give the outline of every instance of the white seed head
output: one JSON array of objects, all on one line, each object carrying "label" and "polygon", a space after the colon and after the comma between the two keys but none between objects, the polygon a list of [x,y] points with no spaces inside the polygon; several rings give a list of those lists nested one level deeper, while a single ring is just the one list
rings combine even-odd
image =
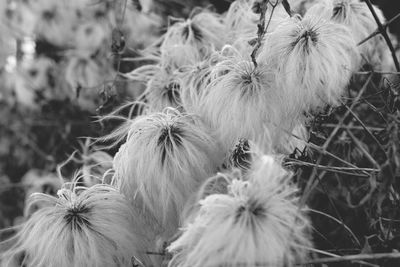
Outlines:
[{"label": "white seed head", "polygon": [[183,230],[183,234],[167,248],[174,255],[169,266],[209,267],[214,266],[295,266],[296,262],[302,261],[307,258],[307,252],[305,248],[311,244],[309,233],[310,222],[298,206],[297,188],[290,181],[290,176],[271,156],[263,156],[254,166],[252,173],[244,181],[232,178],[227,193],[217,193],[209,195],[204,199],[200,201],[200,208],[196,217]]},{"label": "white seed head", "polygon": [[355,41],[347,27],[330,21],[325,20],[320,17],[307,16],[302,19],[296,16],[290,20],[280,24],[275,31],[268,35],[258,59],[259,62],[264,62],[274,67],[277,71],[277,81],[279,89],[283,91],[286,96],[286,100],[294,109],[294,114],[317,110],[329,104],[333,105],[337,104],[345,89],[355,68],[354,60],[358,55]]},{"label": "white seed head", "polygon": [[207,94],[202,97],[200,103],[198,112],[204,120],[217,134],[223,144],[226,154],[242,138],[250,140],[263,149],[271,147],[279,147],[281,137],[286,131],[290,133],[296,116],[288,116],[287,111],[291,109],[291,103],[286,100],[282,90],[278,90],[275,83],[275,73],[269,66],[260,62],[257,68],[254,68],[253,62],[248,58],[241,56],[239,52],[231,47],[228,47],[220,53],[223,54],[227,50],[232,48],[234,53],[232,55],[228,54],[214,66],[210,75],[211,80],[206,90]]},{"label": "white seed head", "polygon": [[145,90],[142,96],[148,101],[148,105],[150,109],[157,112],[161,112],[165,108],[170,107],[177,108],[181,106],[181,101],[180,97],[181,93],[181,86],[180,82],[174,74],[169,72],[162,68],[159,68],[159,70],[148,82]]},{"label": "white seed head", "polygon": [[[212,175],[222,163],[222,156],[217,143],[197,117],[180,113],[178,110],[170,108],[163,112],[140,116],[127,124],[128,135],[126,141],[120,148],[114,159],[115,178],[122,193],[128,197],[134,209],[138,210],[148,223],[143,226],[144,231],[151,232],[155,235],[155,239],[165,241],[172,237],[178,229],[181,219],[181,214],[184,207],[206,178]],[[150,251],[159,250],[153,246],[149,248]]]},{"label": "white seed head", "polygon": [[58,191],[58,198],[40,193],[32,195],[29,201],[29,207],[41,202],[42,208],[32,214],[28,220],[18,229],[17,234],[8,241],[12,246],[0,255],[1,266],[20,266],[35,267],[56,266],[64,267],[75,266],[90,266],[94,267],[105,266],[131,266],[131,258],[138,254],[141,247],[137,241],[136,230],[132,228],[133,215],[128,204],[123,195],[114,188],[106,185],[96,185],[90,188],[76,187],[72,189],[64,188]]},{"label": "white seed head", "polygon": [[204,11],[197,14],[185,21],[177,22],[170,27],[164,37],[164,39],[160,49],[161,51],[161,65],[168,70],[175,70],[181,67],[194,64],[203,60],[215,50],[219,50],[225,43],[225,30],[221,18],[216,14],[208,11]]},{"label": "white seed head", "polygon": [[[357,44],[362,41],[375,31],[378,27],[376,22],[366,3],[358,0],[324,0],[316,2],[308,11],[306,15],[320,16],[324,18],[347,26],[350,30]],[[358,59],[358,68],[367,63],[376,68],[388,71],[391,71],[389,65],[393,66],[389,50],[384,39],[381,35],[378,35],[359,46],[358,49],[362,57]],[[381,23],[385,23],[386,20],[381,10],[377,6],[373,5],[373,7]]]}]

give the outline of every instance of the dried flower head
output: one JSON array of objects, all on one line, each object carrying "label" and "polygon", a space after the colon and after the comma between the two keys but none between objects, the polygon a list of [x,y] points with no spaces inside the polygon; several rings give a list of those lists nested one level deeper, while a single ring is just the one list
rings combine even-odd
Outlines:
[{"label": "dried flower head", "polygon": [[110,28],[105,25],[93,22],[88,22],[79,25],[76,31],[75,36],[75,42],[76,52],[84,56],[90,56],[96,52],[104,43],[108,37],[110,33]]},{"label": "dried flower head", "polygon": [[290,6],[294,13],[299,14],[302,16],[304,16],[308,9],[321,0],[289,0]]},{"label": "dried flower head", "polygon": [[[359,0],[325,0],[321,1],[317,1],[306,13],[315,16],[321,16],[329,20],[348,26],[356,42],[357,43],[361,42],[377,29],[377,24],[371,12],[366,4]],[[383,36],[377,35],[370,40],[362,44],[358,48],[364,60],[359,62],[360,65],[367,63],[375,67],[381,67],[389,71],[388,63],[392,63],[389,49],[388,49]],[[376,6],[373,7],[381,23],[384,23],[386,20],[381,10]]]},{"label": "dried flower head", "polygon": [[207,11],[203,11],[196,14],[187,20],[182,22],[177,22],[170,27],[164,37],[164,39],[160,49],[161,51],[161,63],[165,68],[173,70],[202,61],[216,49],[220,49],[225,43],[225,30],[221,19],[217,14]]},{"label": "dried flower head", "polygon": [[208,86],[211,81],[211,73],[213,68],[217,63],[219,59],[219,53],[213,53],[210,57],[194,65],[183,68],[177,76],[180,82],[181,86],[181,100],[183,108],[188,112],[198,114],[200,105],[202,99],[207,93]]},{"label": "dried flower head", "polygon": [[17,234],[8,241],[11,245],[9,249],[0,254],[0,260],[5,267],[12,266],[40,267],[51,266],[65,267],[70,266],[127,266],[131,266],[131,259],[137,253],[136,249],[140,248],[132,224],[133,216],[128,203],[123,196],[114,187],[103,185],[96,185],[89,188],[75,187],[70,190],[66,187],[58,191],[58,198],[43,194],[33,194],[29,201],[29,207],[40,202],[46,205],[31,215],[31,216],[18,230]]},{"label": "dried flower head", "polygon": [[181,85],[179,80],[174,74],[169,72],[163,68],[159,67],[157,72],[147,83],[146,89],[141,97],[147,101],[149,107],[154,111],[161,112],[164,108],[170,107],[177,108],[181,106],[181,101],[180,97],[181,93]]},{"label": "dried flower head", "polygon": [[206,90],[207,93],[201,99],[198,112],[202,117],[218,135],[218,136],[223,143],[226,154],[237,143],[240,138],[244,138],[252,141],[263,149],[271,147],[279,147],[282,133],[286,131],[292,132],[293,117],[289,117],[287,112],[291,106],[285,99],[282,90],[277,90],[274,71],[265,64],[260,63],[256,69],[251,61],[243,56],[236,50],[231,47],[226,47],[220,54],[230,52],[226,50],[232,50],[232,54],[229,53],[214,66],[211,73],[211,81]]},{"label": "dried flower head", "polygon": [[[139,210],[149,223],[143,226],[155,235],[158,240],[166,241],[174,235],[179,225],[183,208],[188,202],[190,197],[200,186],[205,179],[214,173],[221,164],[222,156],[218,145],[197,117],[180,113],[178,110],[170,108],[163,112],[140,116],[129,122],[125,127],[128,134],[126,141],[119,150],[114,159],[115,178],[122,193],[128,197],[134,208]],[[155,249],[153,244],[150,251]]]},{"label": "dried flower head", "polygon": [[195,219],[184,228],[181,236],[169,246],[168,250],[174,254],[169,266],[189,266],[193,267],[200,266],[204,267],[219,266],[294,266],[296,262],[305,260],[307,256],[307,247],[311,244],[309,234],[310,221],[298,207],[297,187],[290,183],[290,175],[270,156],[261,157],[246,181],[233,179],[228,187],[229,191],[227,194],[221,193],[212,194],[200,201],[201,207]]},{"label": "dried flower head", "polygon": [[59,82],[58,73],[59,70],[56,65],[54,61],[47,57],[40,56],[34,58],[23,60],[21,65],[17,68],[21,77],[19,83],[24,86],[26,86],[28,90],[33,91],[38,96],[36,100],[44,99],[46,100],[61,99],[65,99],[68,95],[68,90],[62,89],[57,86],[57,82]]},{"label": "dried flower head", "polygon": [[137,8],[133,7],[133,3],[138,1],[129,1],[127,6],[125,18],[123,23],[123,29],[128,47],[141,47],[145,48],[151,45],[156,42],[159,37],[160,27],[162,27],[163,20],[161,16],[153,12],[146,12],[145,9],[149,9],[150,7],[144,8],[141,3],[142,11],[137,10]]},{"label": "dried flower head", "polygon": [[113,77],[113,72],[108,64],[107,59],[101,58],[93,58],[88,56],[76,55],[71,55],[65,63],[65,79],[73,96],[72,99],[76,99],[82,109],[93,111],[98,107],[99,98],[98,96],[100,87],[105,85],[105,81],[107,81]]},{"label": "dried flower head", "polygon": [[275,31],[268,35],[257,62],[264,62],[276,68],[278,86],[286,96],[286,101],[295,109],[294,114],[318,109],[328,104],[333,105],[337,104],[346,87],[355,68],[354,60],[358,55],[355,41],[347,27],[318,17],[307,16],[302,19],[296,16],[280,24]]},{"label": "dried flower head", "polygon": [[71,45],[72,43],[74,31],[73,30],[74,24],[70,22],[76,21],[76,15],[70,7],[66,1],[38,0],[40,1],[32,1],[31,6],[35,13],[37,17],[37,21],[35,25],[35,34],[52,44],[61,47]]},{"label": "dried flower head", "polygon": [[[259,1],[255,0],[239,0],[232,3],[224,18],[224,23],[227,29],[228,35],[228,41],[227,43],[232,45],[239,49],[243,52],[247,51],[247,55],[251,53],[252,47],[248,44],[257,37],[257,26],[260,21],[260,15],[255,7]],[[265,18],[269,22],[267,32],[271,32],[283,21],[289,17],[288,15],[281,5],[277,5],[273,13],[271,4],[275,4],[275,1],[271,1],[267,7]]]}]

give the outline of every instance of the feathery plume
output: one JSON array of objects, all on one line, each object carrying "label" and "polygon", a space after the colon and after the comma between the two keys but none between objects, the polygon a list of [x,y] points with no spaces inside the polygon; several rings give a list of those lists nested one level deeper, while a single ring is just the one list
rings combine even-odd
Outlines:
[{"label": "feathery plume", "polygon": [[[255,12],[255,4],[257,4],[257,0],[239,0],[232,3],[224,18],[224,23],[227,29],[228,35],[228,44],[230,44],[244,53],[250,54],[252,50],[252,46],[248,44],[257,37],[257,26],[261,16]],[[265,15],[267,22],[271,17],[268,27],[267,32],[273,31],[282,21],[286,20],[289,16],[281,5],[279,5],[274,9],[274,13],[272,13],[272,7],[270,2]]]},{"label": "feathery plume", "polygon": [[[321,16],[328,20],[329,20],[348,26],[356,42],[357,43],[361,42],[376,30],[378,26],[371,12],[368,7],[364,2],[357,0],[324,0],[322,1],[318,1],[305,13],[315,16]],[[367,63],[374,67],[378,66],[389,72],[391,68],[388,63],[392,63],[390,52],[382,35],[377,35],[371,39],[359,46],[358,45],[359,52],[362,56],[362,62],[359,58],[358,64],[358,68]],[[373,7],[381,23],[385,23],[386,20],[382,12],[375,4]]]},{"label": "feathery plume", "polygon": [[203,60],[215,50],[219,50],[225,43],[225,29],[221,19],[217,14],[207,11],[202,11],[202,12],[192,15],[192,17],[185,21],[177,22],[170,27],[164,37],[164,39],[160,49],[161,51],[161,65],[168,70],[175,70],[181,67],[194,64]]},{"label": "feathery plume", "polygon": [[66,1],[38,0],[40,1],[33,1],[30,3],[31,7],[34,11],[37,16],[37,22],[35,26],[35,33],[42,38],[46,39],[48,42],[58,46],[63,47],[71,45],[72,43],[74,31],[73,27],[73,23],[69,23],[72,21],[75,21],[77,18],[74,10],[70,7]]},{"label": "feathery plume", "polygon": [[[120,148],[114,159],[115,179],[122,193],[126,195],[134,208],[139,210],[146,219],[148,223],[142,226],[155,235],[158,243],[163,243],[174,235],[180,223],[182,210],[189,200],[191,195],[195,193],[205,179],[214,173],[222,163],[222,156],[218,145],[201,122],[196,116],[184,114],[173,108],[168,108],[163,112],[140,116],[126,124],[125,132],[128,132],[126,141]],[[148,250],[154,251],[154,243]]]},{"label": "feathery plume", "polygon": [[218,173],[214,176],[206,179],[199,189],[198,192],[191,197],[192,201],[188,202],[185,206],[182,214],[184,219],[182,225],[186,225],[188,222],[192,222],[196,217],[201,207],[200,201],[210,195],[217,194],[228,194],[229,190],[228,188],[232,181],[232,176],[239,179],[241,174],[240,170],[235,169],[230,175],[223,173]]},{"label": "feathery plume", "polygon": [[270,146],[279,147],[282,133],[292,131],[293,117],[289,117],[287,112],[291,104],[284,97],[281,90],[277,90],[275,83],[275,74],[269,66],[260,62],[259,66],[255,69],[251,60],[243,56],[235,48],[226,46],[220,54],[225,56],[214,66],[210,75],[211,81],[206,89],[207,93],[202,98],[200,102],[199,114],[217,134],[224,146],[224,151],[227,153],[237,143],[240,138],[244,138],[250,140],[263,149]]},{"label": "feathery plume", "polygon": [[[159,30],[162,25],[162,18],[154,12],[145,11],[145,9],[149,9],[150,7],[145,8],[144,9],[142,5],[142,10],[138,11],[136,7],[131,3],[135,1],[129,1],[127,7],[122,29],[125,35],[126,42],[128,47],[136,47],[145,48],[151,45],[156,42],[160,35]],[[134,27],[131,25],[135,25]]]},{"label": "feathery plume", "polygon": [[23,1],[2,1],[3,5],[1,12],[1,29],[6,31],[10,34],[18,38],[22,38],[28,36],[33,36],[35,29],[37,23],[39,19],[37,15],[34,11],[29,4]]},{"label": "feathery plume", "polygon": [[169,72],[160,66],[157,73],[147,82],[146,88],[141,97],[148,101],[149,108],[154,111],[161,112],[165,108],[170,107],[177,108],[181,106],[181,102],[180,98],[181,92],[181,86],[179,81],[175,75]]},{"label": "feathery plume", "polygon": [[201,208],[194,220],[185,227],[182,235],[169,246],[168,250],[174,254],[169,266],[209,267],[214,266],[294,266],[297,261],[304,261],[307,257],[307,249],[311,243],[309,235],[310,222],[304,213],[298,207],[297,187],[290,183],[290,175],[271,156],[262,156],[246,180],[233,179],[228,187],[229,191],[227,194],[213,194],[200,201]]},{"label": "feathery plume", "polygon": [[103,45],[107,38],[110,31],[110,29],[105,25],[93,22],[88,22],[79,25],[76,31],[75,36],[75,45],[77,52],[83,56],[87,56],[89,57],[93,54]]},{"label": "feathery plume", "polygon": [[64,73],[66,82],[70,86],[70,90],[74,95],[81,108],[93,111],[98,107],[99,98],[97,97],[100,89],[102,85],[103,87],[105,82],[110,80],[114,77],[112,71],[104,60],[104,58],[93,58],[89,56],[85,56],[71,53],[71,55],[65,63],[65,73]]},{"label": "feathery plume", "polygon": [[313,110],[317,110],[328,104],[333,105],[337,104],[346,87],[355,68],[354,60],[358,55],[355,41],[347,27],[318,17],[307,16],[302,19],[297,16],[280,24],[275,31],[268,35],[257,61],[266,63],[274,67],[277,71],[277,77],[278,87],[284,92],[286,100],[294,109],[294,114],[299,114]]},{"label": "feathery plume", "polygon": [[177,75],[181,85],[181,100],[183,108],[188,112],[198,113],[201,101],[207,93],[208,86],[211,81],[211,73],[213,68],[219,60],[219,53],[213,53],[210,57],[192,66],[188,66],[180,71]]},{"label": "feathery plume", "polygon": [[70,266],[108,266],[131,266],[132,257],[139,252],[134,250],[140,247],[135,234],[136,230],[132,228],[133,215],[126,200],[115,188],[105,185],[98,185],[88,188],[73,186],[70,190],[66,186],[58,192],[58,198],[40,193],[32,195],[29,201],[29,207],[39,202],[46,205],[34,213],[20,228],[15,236],[9,241],[12,246],[6,251],[0,254],[3,266],[7,267],[16,266],[38,267],[53,266],[65,267]]},{"label": "feathery plume", "polygon": [[323,0],[289,0],[290,6],[294,13],[299,14],[302,16],[304,16],[309,8],[313,6],[315,4],[321,1],[325,1]]}]

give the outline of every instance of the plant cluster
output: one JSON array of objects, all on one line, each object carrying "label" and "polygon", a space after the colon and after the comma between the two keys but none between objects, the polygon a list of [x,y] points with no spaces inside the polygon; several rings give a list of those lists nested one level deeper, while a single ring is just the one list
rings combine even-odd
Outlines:
[{"label": "plant cluster", "polygon": [[[45,40],[64,50],[56,65],[40,57],[19,60],[39,64],[33,82],[18,86],[19,78],[9,87],[15,101],[33,110],[40,96],[47,100],[60,97],[70,100],[78,98],[78,104],[90,112],[98,106],[93,95],[82,98],[100,83],[113,89],[122,80],[136,90],[130,101],[126,91],[118,95],[129,101],[101,118],[98,122],[103,125],[111,121],[123,122],[106,135],[97,134],[94,144],[88,138],[58,169],[58,175],[30,171],[21,182],[34,193],[27,198],[21,223],[11,229],[14,233],[0,244],[0,265],[5,266],[161,266],[177,267],[206,266],[286,266],[331,264],[390,266],[400,259],[398,240],[400,230],[398,209],[400,203],[399,80],[400,67],[396,55],[397,39],[385,30],[393,20],[387,22],[380,9],[369,1],[351,0],[235,0],[222,15],[211,8],[194,7],[185,19],[169,18],[166,31],[162,35],[150,34],[141,39],[139,33],[150,32],[161,25],[162,17],[150,12],[156,5],[150,1],[127,1],[120,5],[107,0],[96,6],[90,1],[11,1],[6,9],[8,25],[18,26],[27,31],[22,34]],[[63,81],[50,81],[49,68],[62,68]],[[63,179],[63,168],[70,163],[78,170],[71,179]],[[120,69],[123,61],[135,62],[127,72]],[[108,46],[116,58],[114,66],[106,56]],[[135,55],[126,54],[126,45],[141,48],[133,51]],[[26,99],[21,87],[30,92],[32,98]],[[60,26],[64,28],[66,34],[59,35]]]}]

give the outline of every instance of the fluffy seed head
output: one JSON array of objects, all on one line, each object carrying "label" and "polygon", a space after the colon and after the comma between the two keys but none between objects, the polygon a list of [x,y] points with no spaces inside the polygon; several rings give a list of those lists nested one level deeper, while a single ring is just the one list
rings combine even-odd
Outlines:
[{"label": "fluffy seed head", "polygon": [[336,105],[343,92],[350,79],[352,72],[355,68],[353,59],[358,56],[356,45],[351,33],[347,27],[323,19],[319,17],[307,16],[301,20],[301,18],[297,16],[279,25],[275,31],[268,35],[258,61],[267,63],[274,67],[277,71],[277,79],[279,88],[284,91],[288,103],[296,109],[292,111],[296,114],[319,109],[327,104]]},{"label": "fluffy seed head", "polygon": [[138,252],[134,250],[140,248],[140,244],[136,243],[135,229],[132,229],[133,215],[125,198],[115,188],[104,185],[96,185],[89,188],[75,187],[70,190],[66,187],[58,191],[58,198],[43,194],[33,194],[29,201],[29,207],[39,202],[46,205],[34,213],[18,230],[17,234],[8,241],[12,245],[7,251],[0,253],[0,260],[5,267],[14,266],[38,267],[53,266],[65,267],[70,266],[127,266],[131,266],[131,259]]},{"label": "fluffy seed head", "polygon": [[247,180],[232,179],[228,188],[228,193],[216,193],[208,196],[200,202],[201,207],[195,219],[183,229],[183,234],[167,248],[174,254],[169,266],[201,266],[205,267],[218,266],[294,266],[296,262],[305,260],[308,256],[305,248],[311,244],[308,233],[310,224],[308,219],[298,206],[297,188],[290,183],[290,176],[271,156],[264,156],[258,162]]},{"label": "fluffy seed head", "polygon": [[70,22],[77,19],[76,15],[73,11],[68,5],[66,1],[60,1],[42,0],[40,1],[36,1],[31,3],[31,7],[34,11],[38,18],[35,25],[35,34],[40,37],[46,39],[50,43],[61,47],[71,45],[73,38],[74,33],[73,29],[74,25]]},{"label": "fluffy seed head", "polygon": [[[257,25],[260,19],[260,14],[257,13],[256,7],[259,1],[255,0],[239,0],[232,3],[224,18],[224,23],[227,29],[226,30],[229,34],[227,43],[238,48],[244,44],[254,40],[257,36]],[[278,24],[289,17],[282,5],[277,5],[272,15],[272,6],[268,5],[266,13],[267,22],[271,17],[268,27],[267,32],[270,32],[274,30]],[[247,51],[249,55],[253,49],[249,44],[241,51],[243,52]],[[271,1],[273,5],[275,1]]]},{"label": "fluffy seed head", "polygon": [[181,85],[179,81],[174,74],[167,72],[164,68],[159,68],[158,72],[148,81],[146,88],[142,96],[148,101],[149,108],[154,111],[161,112],[164,108],[168,107],[172,107],[177,108],[181,106],[181,102],[180,98],[181,92]]},{"label": "fluffy seed head", "polygon": [[75,44],[77,51],[83,55],[87,55],[89,56],[96,52],[96,50],[100,48],[104,43],[108,36],[109,32],[107,32],[108,28],[106,28],[106,25],[97,24],[93,22],[88,22],[78,26],[75,35]]},{"label": "fluffy seed head", "polygon": [[291,132],[294,117],[289,117],[287,113],[290,107],[289,103],[285,100],[281,90],[276,89],[274,73],[267,65],[260,63],[256,69],[249,59],[243,57],[237,53],[233,53],[233,55],[228,55],[214,66],[211,73],[211,81],[206,90],[207,94],[201,98],[199,112],[202,117],[208,124],[218,135],[224,146],[226,152],[233,148],[240,138],[244,138],[252,141],[262,148],[273,146],[279,147],[281,135],[286,131]]},{"label": "fluffy seed head", "polygon": [[184,66],[191,65],[204,59],[216,49],[220,49],[224,45],[225,39],[224,37],[225,33],[224,27],[221,20],[217,14],[206,11],[196,14],[187,20],[182,22],[177,22],[170,27],[164,37],[164,39],[160,49],[161,51],[161,64],[167,69],[174,70]]},{"label": "fluffy seed head", "polygon": [[197,114],[202,99],[207,93],[208,86],[211,81],[211,73],[213,68],[217,63],[219,59],[218,53],[214,53],[208,58],[192,66],[189,66],[181,70],[178,76],[179,81],[181,85],[181,99],[183,108],[188,112]]},{"label": "fluffy seed head", "polygon": [[[320,16],[324,18],[348,26],[356,42],[359,43],[376,30],[378,26],[371,12],[366,4],[359,0],[325,0],[321,1],[317,1],[307,12],[307,14],[315,16]],[[357,67],[361,67],[363,64],[368,63],[374,67],[389,68],[386,63],[393,63],[390,59],[390,52],[382,36],[378,35],[359,46],[358,47],[359,52],[362,56],[362,61],[359,59]],[[373,7],[381,23],[384,23],[386,20],[381,10],[376,6]],[[391,69],[385,69],[388,71]]]},{"label": "fluffy seed head", "polygon": [[292,10],[296,13],[301,15],[302,17],[306,13],[308,9],[321,0],[289,0],[289,3]]},{"label": "fluffy seed head", "polygon": [[158,239],[166,240],[174,235],[179,225],[181,212],[191,196],[199,187],[202,181],[214,173],[221,163],[222,156],[217,144],[201,122],[194,116],[182,114],[177,109],[167,109],[163,112],[140,116],[127,124],[128,133],[126,143],[122,145],[114,160],[115,177],[120,189],[130,200],[133,207],[140,210],[150,223],[142,227],[151,229]]}]

